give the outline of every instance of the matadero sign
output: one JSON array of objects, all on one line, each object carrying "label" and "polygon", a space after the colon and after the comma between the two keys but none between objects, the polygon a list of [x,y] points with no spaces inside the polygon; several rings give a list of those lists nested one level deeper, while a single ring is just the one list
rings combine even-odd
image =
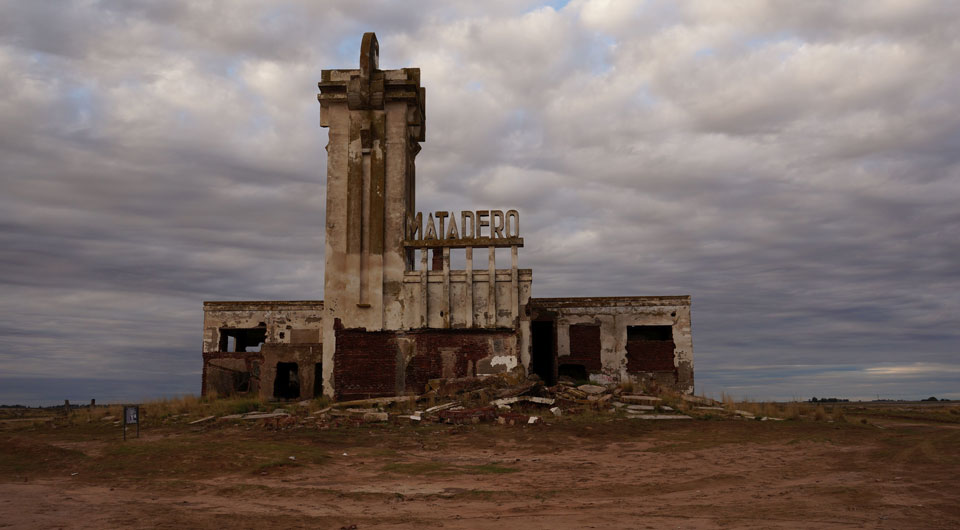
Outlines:
[{"label": "matadero sign", "polygon": [[523,247],[523,240],[520,236],[519,212],[515,210],[478,210],[474,211],[461,211],[458,216],[453,212],[444,211],[428,212],[425,220],[422,211],[407,220],[407,238],[404,246],[421,248],[428,247]]}]

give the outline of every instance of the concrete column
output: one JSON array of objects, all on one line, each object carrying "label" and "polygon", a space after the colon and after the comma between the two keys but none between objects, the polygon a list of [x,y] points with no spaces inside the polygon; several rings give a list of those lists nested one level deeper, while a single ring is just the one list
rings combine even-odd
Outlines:
[{"label": "concrete column", "polygon": [[473,257],[473,247],[466,247],[465,251],[466,259],[465,271],[466,275],[466,312],[465,325],[468,329],[473,327],[473,301],[474,297],[473,276],[473,265],[472,261]]},{"label": "concrete column", "polygon": [[429,272],[427,268],[427,256],[429,249],[423,247],[420,251],[421,256],[420,279],[420,312],[421,316],[420,323],[420,327],[427,327],[428,323],[428,311],[429,307],[428,298],[428,280]]},{"label": "concrete column", "polygon": [[443,281],[441,308],[442,315],[442,328],[451,328],[451,323],[450,276],[450,248],[446,247],[442,249]]},{"label": "concrete column", "polygon": [[519,289],[518,266],[518,247],[512,244],[511,249],[511,309],[513,326],[516,327],[519,325],[519,300],[520,296]]},{"label": "concrete column", "polygon": [[488,310],[487,327],[492,328],[496,327],[496,275],[495,252],[495,247],[491,246],[488,249],[488,269],[489,273],[488,294]]}]

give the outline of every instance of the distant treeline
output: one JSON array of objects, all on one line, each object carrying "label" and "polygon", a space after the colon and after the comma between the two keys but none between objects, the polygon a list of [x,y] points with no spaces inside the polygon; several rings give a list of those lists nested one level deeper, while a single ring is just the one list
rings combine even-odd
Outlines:
[{"label": "distant treeline", "polygon": [[817,403],[828,403],[845,402],[849,402],[849,399],[837,398],[832,397],[830,398],[822,398],[812,397],[808,402]]}]

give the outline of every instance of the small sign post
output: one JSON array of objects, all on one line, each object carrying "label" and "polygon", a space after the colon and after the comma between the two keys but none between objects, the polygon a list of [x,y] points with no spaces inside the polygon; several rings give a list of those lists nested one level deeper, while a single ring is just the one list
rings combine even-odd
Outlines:
[{"label": "small sign post", "polygon": [[125,405],[123,415],[123,439],[126,440],[127,426],[129,424],[136,424],[137,428],[137,438],[139,438],[139,405]]}]

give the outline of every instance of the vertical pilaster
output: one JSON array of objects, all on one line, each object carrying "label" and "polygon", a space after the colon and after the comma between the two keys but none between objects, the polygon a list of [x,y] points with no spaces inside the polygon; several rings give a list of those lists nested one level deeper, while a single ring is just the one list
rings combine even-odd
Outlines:
[{"label": "vertical pilaster", "polygon": [[465,251],[466,259],[465,269],[466,279],[466,306],[465,325],[468,329],[473,327],[473,302],[474,298],[473,275],[473,247],[466,247]]},{"label": "vertical pilaster", "polygon": [[518,247],[514,245],[510,247],[511,249],[511,309],[513,326],[516,327],[519,323],[519,289],[518,266]]},{"label": "vertical pilaster", "polygon": [[443,266],[442,270],[443,274],[443,281],[441,306],[442,328],[451,328],[451,317],[450,312],[451,308],[450,291],[450,248],[443,248],[442,254]]},{"label": "vertical pilaster", "polygon": [[488,310],[487,327],[494,328],[497,326],[496,321],[496,280],[495,247],[491,246],[488,249],[488,272],[489,276],[488,291]]},{"label": "vertical pilaster", "polygon": [[427,266],[427,256],[429,251],[426,247],[419,250],[421,255],[420,278],[420,301],[421,327],[427,327],[429,320],[429,301],[428,290],[429,272]]}]

